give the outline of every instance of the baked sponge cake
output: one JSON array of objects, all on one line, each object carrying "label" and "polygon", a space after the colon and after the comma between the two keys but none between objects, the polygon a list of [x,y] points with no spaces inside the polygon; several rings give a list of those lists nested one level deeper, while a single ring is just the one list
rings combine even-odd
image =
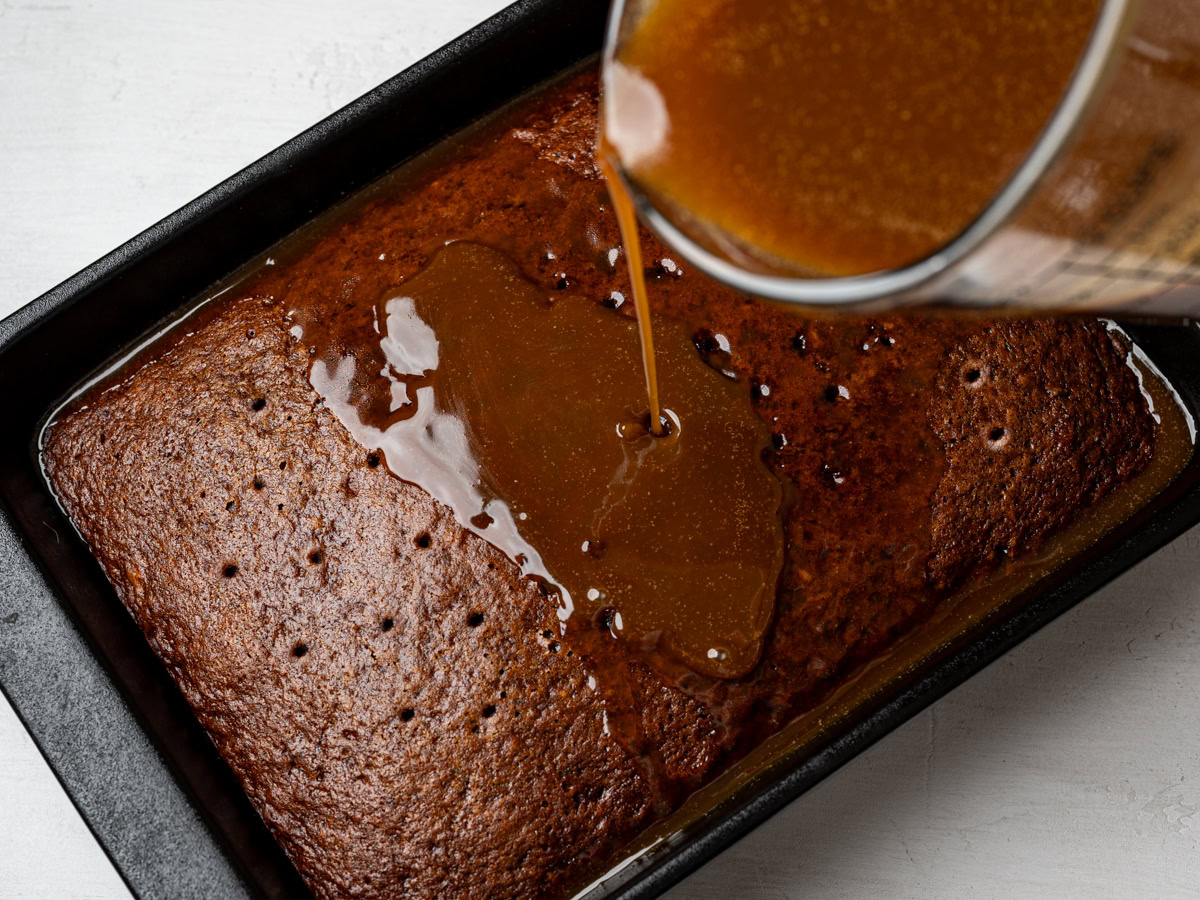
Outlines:
[{"label": "baked sponge cake", "polygon": [[639,833],[910,633],[959,592],[1038,552],[1045,540],[1144,469],[1154,455],[1157,427],[1120,341],[1101,324],[1079,320],[801,319],[725,289],[672,261],[669,251],[645,234],[655,315],[691,328],[698,354],[742,382],[774,436],[770,465],[786,488],[786,556],[772,625],[759,665],[744,679],[709,679],[585,624],[559,632],[558,601],[419,488],[392,476],[377,454],[355,443],[308,382],[312,356],[288,315],[302,305],[369,343],[379,295],[417,273],[447,241],[468,240],[501,249],[532,281],[574,303],[598,303],[627,316],[625,274],[609,257],[619,238],[590,152],[596,128],[597,78],[590,71],[543,90],[441,155],[389,177],[309,233],[284,242],[273,266],[259,268],[128,367],[67,406],[45,435],[44,462],[54,491],[259,812],[318,897],[562,897],[604,870]]}]

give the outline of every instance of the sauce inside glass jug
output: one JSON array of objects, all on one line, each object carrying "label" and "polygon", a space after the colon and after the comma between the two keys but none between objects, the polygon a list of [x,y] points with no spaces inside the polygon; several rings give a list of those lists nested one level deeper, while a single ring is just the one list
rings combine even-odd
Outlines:
[{"label": "sauce inside glass jug", "polygon": [[896,268],[915,261],[945,245],[966,227],[1012,175],[1059,103],[1094,26],[1099,0],[739,0],[661,0],[630,8],[605,73],[604,144],[614,161],[656,207],[699,244],[747,269],[797,276],[845,276]]}]

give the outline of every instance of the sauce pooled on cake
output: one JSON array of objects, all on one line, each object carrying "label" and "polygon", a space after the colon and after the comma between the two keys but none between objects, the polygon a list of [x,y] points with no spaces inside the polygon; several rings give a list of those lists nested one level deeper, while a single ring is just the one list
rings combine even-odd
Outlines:
[{"label": "sauce pooled on cake", "polygon": [[752,408],[743,385],[705,365],[683,326],[665,328],[658,349],[664,398],[661,436],[651,435],[635,323],[584,298],[548,293],[526,279],[503,253],[480,244],[455,241],[439,251],[427,268],[382,298],[375,315],[386,366],[377,373],[358,373],[355,349],[342,337],[300,317],[305,340],[319,349],[309,377],[339,419],[366,447],[381,449],[392,472],[452,507],[459,522],[505,552],[523,571],[558,588],[564,622],[579,614],[648,649],[661,645],[695,671],[718,677],[744,676],[759,659],[782,564],[781,484],[764,463],[771,434]]}]

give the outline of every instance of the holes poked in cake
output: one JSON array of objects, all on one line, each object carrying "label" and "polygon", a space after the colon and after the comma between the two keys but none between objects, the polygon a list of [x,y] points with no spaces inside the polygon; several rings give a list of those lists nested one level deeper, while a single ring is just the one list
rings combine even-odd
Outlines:
[{"label": "holes poked in cake", "polygon": [[751,402],[755,404],[761,403],[771,396],[773,389],[772,385],[767,379],[759,377],[753,377],[750,383],[750,392]]},{"label": "holes poked in cake", "polygon": [[255,491],[262,491],[266,485],[265,479],[260,474],[253,477],[252,486]]},{"label": "holes poked in cake", "polygon": [[617,430],[618,435],[626,442],[634,443],[649,435],[659,440],[664,440],[678,437],[680,424],[677,416],[669,409],[663,409],[660,415],[659,424],[659,434],[654,434],[650,426],[651,422],[649,411],[644,414],[636,415],[618,423]]},{"label": "holes poked in cake", "polygon": [[489,704],[483,709],[481,713],[484,718],[490,718],[494,716],[497,711],[497,707],[493,704]]},{"label": "holes poked in cake", "polygon": [[554,631],[548,628],[540,632],[539,641],[550,654],[558,654],[562,649],[562,645],[560,641],[556,639]]},{"label": "holes poked in cake", "polygon": [[733,366],[733,356],[729,339],[723,334],[715,332],[707,328],[698,328],[692,336],[692,342],[704,363],[727,378],[736,378],[736,373]]},{"label": "holes poked in cake", "polygon": [[593,617],[593,624],[598,629],[607,632],[615,638],[623,630],[623,622],[619,611],[613,607],[604,607],[596,611]]},{"label": "holes poked in cake", "polygon": [[382,456],[380,452],[374,451],[367,455],[366,461],[369,468],[377,468],[380,464],[382,460]]},{"label": "holes poked in cake", "polygon": [[681,278],[685,271],[673,258],[665,257],[643,268],[644,277],[648,279],[659,280],[665,278]]},{"label": "holes poked in cake", "polygon": [[824,389],[823,396],[826,403],[833,404],[850,398],[850,391],[846,386],[838,384],[831,384]]},{"label": "holes poked in cake", "polygon": [[237,564],[233,563],[226,563],[222,569],[222,574],[226,579],[230,579],[234,577],[238,574],[239,568]]},{"label": "holes poked in cake", "polygon": [[594,559],[598,560],[603,559],[606,549],[606,545],[604,541],[592,539],[583,542],[580,549]]},{"label": "holes poked in cake", "polygon": [[879,325],[872,323],[867,325],[866,333],[858,348],[862,353],[868,353],[877,348],[889,349],[894,346],[895,340]]},{"label": "holes poked in cake", "polygon": [[414,545],[419,549],[429,549],[432,545],[432,540],[431,535],[427,532],[419,533],[414,540]]},{"label": "holes poked in cake", "polygon": [[399,717],[402,722],[411,722],[415,716],[415,710],[411,708],[405,708],[401,710]]},{"label": "holes poked in cake", "polygon": [[319,548],[315,548],[308,553],[307,558],[310,565],[317,566],[321,565],[324,562],[325,558],[323,551]]},{"label": "holes poked in cake", "polygon": [[987,448],[994,451],[1002,449],[1008,445],[1010,439],[1010,435],[1008,429],[1001,425],[988,426],[984,430],[984,443]]},{"label": "holes poked in cake", "polygon": [[255,412],[259,412],[265,409],[267,402],[265,397],[260,396],[254,399],[251,404],[251,409]]},{"label": "holes poked in cake", "polygon": [[962,382],[966,388],[972,390],[977,389],[991,382],[992,378],[992,369],[985,361],[973,358],[965,363],[962,370]]},{"label": "holes poked in cake", "polygon": [[382,619],[380,623],[380,630],[386,633],[393,629],[394,625],[394,621],[392,617],[389,616]]},{"label": "holes poked in cake", "polygon": [[298,659],[304,657],[310,651],[308,646],[305,642],[301,641],[295,644],[292,649],[292,656]]},{"label": "holes poked in cake", "polygon": [[846,476],[844,472],[837,464],[831,463],[825,463],[822,467],[822,476],[831,484],[835,486],[840,486],[845,482]]},{"label": "holes poked in cake", "polygon": [[469,627],[476,628],[482,625],[485,619],[483,612],[474,612],[468,618],[467,623]]},{"label": "holes poked in cake", "polygon": [[574,791],[571,795],[572,801],[576,806],[580,806],[586,802],[599,802],[604,796],[606,792],[605,786],[601,784],[596,784],[589,787],[579,789]]}]

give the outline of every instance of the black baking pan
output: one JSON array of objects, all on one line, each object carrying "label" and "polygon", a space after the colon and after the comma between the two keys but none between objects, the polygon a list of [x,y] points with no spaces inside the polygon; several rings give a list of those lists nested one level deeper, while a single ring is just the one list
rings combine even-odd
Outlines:
[{"label": "black baking pan", "polygon": [[[143,898],[307,896],[300,879],[253,809],[50,493],[39,466],[37,438],[49,413],[89,375],[136,344],[216,282],[356,189],[531,88],[593,55],[601,48],[607,0],[522,0],[247,168],[0,323],[0,395],[5,401],[4,437],[0,447],[0,684],[77,806],[134,893]],[[1112,533],[1041,582],[1007,619],[898,686],[817,747],[783,758],[698,820],[591,890],[589,899],[655,897],[878,739],[1033,632],[1200,520],[1200,462],[1193,459],[1171,487]],[[1200,408],[1200,330],[1182,326],[1139,326],[1127,330],[1170,382],[1193,417]]]}]

